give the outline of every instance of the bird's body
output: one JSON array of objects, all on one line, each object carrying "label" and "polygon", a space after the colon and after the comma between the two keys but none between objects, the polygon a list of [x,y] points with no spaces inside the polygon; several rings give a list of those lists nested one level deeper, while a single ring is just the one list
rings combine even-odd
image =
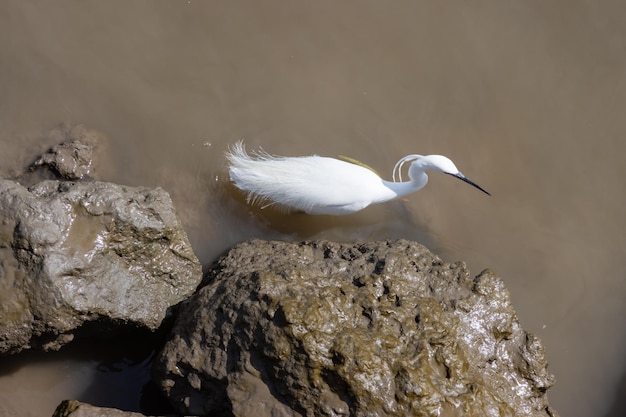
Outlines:
[{"label": "bird's body", "polygon": [[[421,189],[429,181],[424,169],[440,169],[438,165],[450,165],[451,175],[462,176],[451,161],[445,157],[434,155],[424,157],[419,155],[410,155],[400,160],[393,171],[399,170],[404,162],[414,160],[409,169],[410,181],[402,182],[388,181],[384,180],[372,170],[364,166],[333,158],[317,156],[291,157],[274,156],[264,153],[256,153],[252,156],[247,153],[240,141],[227,154],[230,178],[238,188],[247,193],[249,202],[269,201],[291,209],[301,210],[309,214],[343,215],[359,211],[370,205],[396,199]],[[464,176],[459,178],[469,182]]]}]

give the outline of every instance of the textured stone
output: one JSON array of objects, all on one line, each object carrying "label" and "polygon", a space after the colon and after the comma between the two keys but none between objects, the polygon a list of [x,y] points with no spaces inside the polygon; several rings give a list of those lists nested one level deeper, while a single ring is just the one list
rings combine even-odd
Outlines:
[{"label": "textured stone", "polygon": [[83,183],[44,181],[27,189],[14,181],[0,180],[0,353],[15,352],[31,347],[55,349],[72,340],[75,330],[85,322],[99,320],[108,324],[98,331],[105,335],[111,324],[127,324],[153,330],[159,327],[169,308],[191,295],[201,279],[201,267],[191,248],[186,235],[176,215],[168,194],[160,188],[128,187],[102,182]]},{"label": "textured stone", "polygon": [[56,409],[52,417],[144,417],[144,414],[132,412],[128,412],[112,408],[99,407],[73,400],[64,400]]},{"label": "textured stone", "polygon": [[102,140],[101,135],[94,131],[86,129],[82,124],[72,127],[63,125],[50,133],[50,135],[58,139],[61,143],[52,147],[32,164],[30,168],[31,171],[41,168],[46,168],[59,179],[70,180],[78,180],[89,176],[93,177],[96,163],[95,160],[97,155],[96,148],[101,145]]},{"label": "textured stone", "polygon": [[341,416],[430,416],[447,415],[490,416],[555,416],[548,403],[545,391],[554,384],[539,340],[521,329],[503,282],[488,270],[472,279],[463,263],[446,263],[415,242],[401,241],[345,244],[321,241],[297,243],[250,241],[236,246],[208,272],[206,285],[184,305],[170,338],[155,362],[155,377],[180,413],[204,415],[269,416],[316,415]]}]

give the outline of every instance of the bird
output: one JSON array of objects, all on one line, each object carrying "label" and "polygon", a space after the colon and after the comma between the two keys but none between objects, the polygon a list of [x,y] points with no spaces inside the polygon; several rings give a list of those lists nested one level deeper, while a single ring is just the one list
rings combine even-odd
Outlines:
[{"label": "bird", "polygon": [[[427,170],[448,174],[477,188],[488,195],[492,194],[461,173],[450,159],[441,155],[424,155],[413,154],[405,156],[396,163],[392,172],[392,181],[384,180],[371,167],[352,159],[344,157],[339,159],[314,155],[291,157],[272,155],[262,150],[254,151],[250,155],[246,150],[242,140],[229,147],[225,155],[229,164],[229,177],[236,187],[247,194],[247,204],[264,204],[262,208],[277,205],[288,210],[302,211],[311,215],[345,215],[357,212],[371,205],[399,199],[423,188],[428,182]],[[410,162],[408,173],[409,181],[402,181],[402,166]]]}]

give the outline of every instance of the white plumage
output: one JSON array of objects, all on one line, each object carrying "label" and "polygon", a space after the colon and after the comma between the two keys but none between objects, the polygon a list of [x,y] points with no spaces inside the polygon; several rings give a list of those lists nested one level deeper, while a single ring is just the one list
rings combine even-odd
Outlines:
[{"label": "white plumage", "polygon": [[[310,214],[343,215],[356,212],[370,205],[396,199],[416,191],[425,186],[428,180],[425,170],[430,169],[450,174],[478,188],[484,192],[490,194],[460,173],[452,161],[441,155],[409,155],[401,159],[394,168],[394,181],[386,181],[366,166],[333,158],[316,156],[292,157],[273,156],[262,151],[255,152],[251,155],[247,153],[242,142],[238,142],[226,154],[229,164],[230,178],[236,187],[247,193],[247,201],[252,204],[266,202],[270,205],[276,203],[287,208],[300,210]],[[403,163],[413,160],[408,171],[410,181],[402,182],[395,182],[396,172],[400,173]]]}]

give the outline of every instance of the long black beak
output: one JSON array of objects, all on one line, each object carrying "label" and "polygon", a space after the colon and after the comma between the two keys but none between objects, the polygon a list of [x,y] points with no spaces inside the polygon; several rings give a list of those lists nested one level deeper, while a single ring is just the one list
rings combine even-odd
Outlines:
[{"label": "long black beak", "polygon": [[463,181],[475,187],[490,196],[491,196],[491,194],[480,186],[469,179],[459,172],[460,173],[454,174],[448,174]]}]

